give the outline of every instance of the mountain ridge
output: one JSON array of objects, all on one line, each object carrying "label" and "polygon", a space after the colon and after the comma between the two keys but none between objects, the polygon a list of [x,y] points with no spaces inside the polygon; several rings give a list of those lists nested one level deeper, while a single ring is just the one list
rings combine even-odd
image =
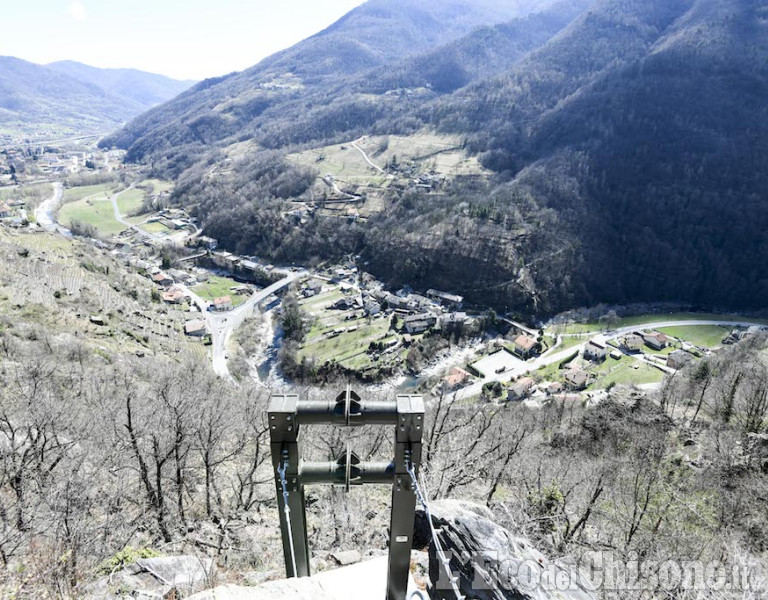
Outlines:
[{"label": "mountain ridge", "polygon": [[[760,99],[768,94],[766,7],[758,0],[598,0],[562,28],[554,28],[502,71],[468,81],[458,77],[448,54],[439,57],[449,77],[443,93],[427,87],[387,96],[389,81],[398,81],[392,66],[359,74],[382,85],[366,88],[362,78],[352,90],[342,90],[343,84],[308,95],[295,90],[278,99],[263,99],[246,121],[209,111],[164,127],[160,136],[146,132],[128,146],[131,161],[149,157],[155,167],[182,178],[176,200],[199,205],[201,220],[241,251],[261,251],[292,260],[335,252],[362,253],[374,271],[391,283],[455,289],[477,303],[547,314],[581,304],[669,301],[701,303],[702,307],[755,309],[768,285],[768,271],[745,257],[764,255],[759,227],[768,227],[768,215],[756,199],[768,184],[761,161],[768,155],[765,106]],[[257,159],[232,164],[225,177],[208,177],[227,156],[226,146],[237,141],[278,152],[269,159],[280,163],[279,153],[339,143],[365,135],[413,134],[425,127],[462,138],[464,147],[496,174],[478,188],[450,188],[438,201],[418,194],[403,203],[404,194],[389,194],[386,210],[361,225],[308,219],[297,238],[291,233],[295,225],[281,213],[280,203],[293,197],[270,196],[271,184],[240,200],[240,190],[250,190],[248,169]],[[275,164],[275,173],[298,182],[309,181],[307,172]],[[424,61],[424,54],[401,59],[411,65]],[[402,82],[417,87],[422,81],[409,75]],[[500,43],[492,38],[487,56]],[[298,195],[308,188],[297,184]]]},{"label": "mountain ridge", "polygon": [[148,109],[172,98],[193,86],[198,81],[190,80],[177,80],[163,75],[130,68],[99,68],[75,61],[66,60],[47,63],[46,67],[66,74],[80,81],[96,85],[112,95],[123,97],[140,104]]}]

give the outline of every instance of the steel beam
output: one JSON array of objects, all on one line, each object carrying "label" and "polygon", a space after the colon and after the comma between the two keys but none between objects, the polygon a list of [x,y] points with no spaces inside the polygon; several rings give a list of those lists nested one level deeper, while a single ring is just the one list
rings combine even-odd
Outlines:
[{"label": "steel beam", "polygon": [[[307,543],[304,486],[318,484],[337,485],[346,487],[369,484],[389,484],[393,485],[386,600],[404,600],[406,596],[413,536],[416,494],[407,468],[412,465],[416,473],[419,469],[424,421],[424,405],[421,396],[400,395],[395,401],[365,402],[348,388],[334,400],[300,401],[297,395],[276,395],[272,397],[268,412],[273,466],[275,470],[281,529],[288,577],[310,575],[309,552]],[[344,456],[334,462],[306,462],[301,459],[298,443],[300,425],[327,424],[343,426],[394,425],[396,432],[393,462],[362,462],[348,448]],[[289,510],[287,517],[284,510],[283,479],[280,473],[284,468]]]}]

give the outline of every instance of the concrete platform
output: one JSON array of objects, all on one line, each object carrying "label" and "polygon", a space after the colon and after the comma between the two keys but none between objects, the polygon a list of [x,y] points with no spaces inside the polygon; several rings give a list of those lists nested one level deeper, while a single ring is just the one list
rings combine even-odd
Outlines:
[{"label": "concrete platform", "polygon": [[[222,586],[193,595],[188,600],[385,600],[388,557],[384,556],[349,566],[322,572],[307,578],[299,578],[274,581],[253,587],[236,586],[232,585]],[[408,599],[418,589],[413,579],[409,574]],[[418,593],[412,596],[417,600],[421,598]]]}]

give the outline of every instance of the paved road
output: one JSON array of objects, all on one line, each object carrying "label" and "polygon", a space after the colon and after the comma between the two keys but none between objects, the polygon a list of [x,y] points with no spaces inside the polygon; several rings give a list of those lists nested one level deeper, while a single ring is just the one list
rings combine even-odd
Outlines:
[{"label": "paved road", "polygon": [[41,140],[14,144],[14,146],[39,146],[60,144],[66,142],[82,140],[102,137],[110,132],[100,133],[101,134],[84,135],[54,140]]},{"label": "paved road", "polygon": [[356,141],[351,143],[351,146],[359,151],[363,156],[366,161],[369,165],[383,174],[388,175],[384,170],[374,163],[372,161],[364,150],[357,145],[357,142],[362,141],[364,137]]},{"label": "paved road", "polygon": [[212,339],[212,362],[214,371],[217,375],[232,380],[227,364],[227,346],[233,334],[253,312],[254,308],[261,302],[299,278],[306,275],[306,271],[287,271],[283,279],[253,295],[243,304],[233,310],[225,312],[211,312],[207,310],[209,303],[190,290],[185,289],[198,307],[204,314]]},{"label": "paved road", "polygon": [[112,195],[111,200],[113,207],[114,216],[116,220],[127,228],[132,229],[140,235],[148,238],[156,242],[164,242],[168,241],[162,237],[141,229],[138,225],[131,223],[123,218],[120,211],[118,201],[119,196],[131,190],[136,186],[132,183],[129,187],[122,191]]},{"label": "paved road", "polygon": [[[496,374],[456,391],[451,396],[458,400],[467,399],[479,395],[484,384],[497,381],[504,383],[547,366],[563,361],[577,351],[581,351],[590,340],[605,345],[608,341],[636,331],[640,329],[714,325],[729,327],[749,327],[755,325],[764,326],[764,323],[741,321],[713,320],[680,320],[676,321],[657,322],[635,325],[606,332],[596,332],[590,335],[585,335],[583,343],[559,352],[547,353],[532,361],[524,363],[504,373]],[[645,362],[666,372],[673,372],[666,367],[642,357],[634,357],[638,360]]]},{"label": "paved road", "polygon": [[60,207],[63,196],[63,187],[61,182],[53,182],[54,191],[53,195],[41,203],[34,211],[36,221],[40,227],[48,231],[55,231],[69,237],[72,235],[70,231],[57,223],[55,216],[56,212]]}]

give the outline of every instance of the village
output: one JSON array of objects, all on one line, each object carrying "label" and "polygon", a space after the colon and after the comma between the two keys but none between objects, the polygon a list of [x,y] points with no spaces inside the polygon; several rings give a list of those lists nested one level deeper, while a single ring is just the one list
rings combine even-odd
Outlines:
[{"label": "village", "polygon": [[[590,400],[618,383],[657,388],[665,376],[731,343],[735,343],[765,328],[761,322],[723,318],[704,321],[692,313],[668,320],[664,327],[624,326],[618,321],[613,328],[551,323],[534,329],[505,317],[489,319],[483,307],[466,307],[463,296],[444,290],[389,289],[365,270],[361,257],[351,257],[339,264],[322,264],[310,270],[294,265],[276,266],[255,256],[241,256],[218,248],[218,241],[205,235],[197,219],[181,207],[171,205],[172,184],[156,180],[106,178],[104,183],[68,186],[61,191],[60,206],[52,209],[37,195],[28,196],[38,186],[54,197],[62,179],[84,171],[111,174],[110,153],[68,151],[33,157],[38,173],[50,176],[49,182],[0,189],[0,226],[45,231],[41,208],[54,213],[57,228],[86,225],[91,242],[149,280],[154,300],[185,315],[183,330],[187,337],[209,347],[217,372],[228,376],[227,359],[233,348],[233,335],[243,321],[266,309],[277,323],[280,317],[282,294],[296,300],[306,327],[292,353],[293,373],[316,380],[340,375],[367,383],[393,382],[409,389],[426,389],[463,401],[529,402]],[[0,170],[11,184],[8,164],[18,164],[20,151],[4,151]],[[14,178],[31,177],[31,168]],[[227,314],[237,314],[228,322]]]}]

